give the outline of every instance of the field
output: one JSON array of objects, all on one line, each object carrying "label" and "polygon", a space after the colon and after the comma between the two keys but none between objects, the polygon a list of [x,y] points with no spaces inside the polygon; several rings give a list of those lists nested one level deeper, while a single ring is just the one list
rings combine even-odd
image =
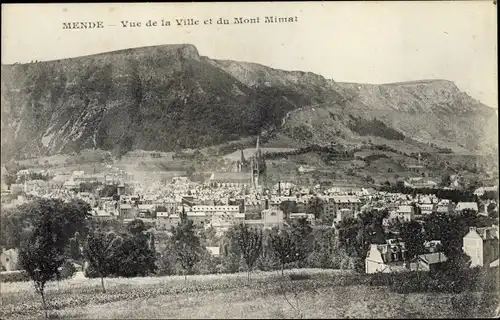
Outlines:
[{"label": "field", "polygon": [[[487,316],[489,311],[468,304],[467,311],[457,306],[456,299],[461,295],[439,294],[396,294],[383,287],[368,286],[357,281],[358,275],[332,270],[286,270],[286,274],[302,275],[293,281],[286,275],[283,279],[278,272],[252,272],[249,284],[245,274],[192,276],[185,279],[180,276],[124,279],[105,279],[107,293],[101,293],[100,279],[86,279],[80,276],[57,283],[50,283],[47,289],[50,318],[98,318],[102,319],[123,318],[383,318],[425,318],[464,317],[468,311],[479,316],[483,313]],[[4,283],[1,288],[2,302],[0,318],[7,319],[43,318],[39,296],[35,295],[31,283],[24,283]]]}]

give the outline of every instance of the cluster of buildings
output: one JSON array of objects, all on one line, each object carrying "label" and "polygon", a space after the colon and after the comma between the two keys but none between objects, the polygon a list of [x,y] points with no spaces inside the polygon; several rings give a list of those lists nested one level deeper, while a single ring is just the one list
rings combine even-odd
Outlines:
[{"label": "cluster of buildings", "polygon": [[[75,171],[69,174],[53,174],[50,180],[25,180],[23,184],[12,184],[9,193],[17,197],[5,206],[15,206],[26,202],[26,196],[36,196],[44,198],[61,198],[65,200],[76,198],[86,201],[91,205],[93,214],[96,219],[118,219],[126,222],[138,218],[149,220],[155,224],[159,230],[168,230],[185,218],[192,221],[198,227],[213,227],[222,231],[226,230],[231,226],[242,222],[269,227],[282,225],[296,218],[305,217],[313,224],[317,223],[316,218],[320,217],[323,224],[335,224],[347,219],[355,218],[362,212],[369,210],[389,210],[389,216],[383,223],[388,224],[393,220],[411,221],[433,213],[442,213],[451,214],[465,210],[470,210],[487,215],[488,208],[493,201],[485,201],[481,211],[477,202],[464,202],[454,203],[447,199],[439,199],[433,195],[411,195],[377,191],[371,188],[341,187],[332,187],[324,190],[318,186],[301,186],[288,182],[278,182],[265,190],[261,184],[263,171],[259,166],[260,161],[253,159],[245,160],[243,156],[237,163],[235,172],[212,173],[209,179],[201,183],[194,182],[183,176],[173,177],[168,181],[159,181],[141,184],[134,180],[132,176],[121,170],[112,167],[106,174],[87,174],[82,171]],[[115,195],[99,196],[99,190],[107,185],[116,185]],[[97,192],[81,191],[81,184],[98,184]],[[493,187],[479,191],[497,190]],[[294,204],[287,209],[285,203]],[[23,171],[18,174],[29,174]]]},{"label": "cluster of buildings", "polygon": [[[15,198],[2,206],[15,206],[26,202],[27,196],[68,200],[78,198],[90,204],[94,219],[111,220],[115,219],[127,223],[138,218],[151,223],[158,232],[167,232],[185,219],[191,221],[198,229],[213,228],[221,235],[233,226],[242,223],[262,228],[284,227],[294,219],[305,218],[313,225],[320,223],[334,227],[343,220],[356,218],[360,213],[369,210],[388,210],[389,216],[383,221],[386,226],[393,220],[412,221],[433,213],[453,214],[467,209],[487,216],[491,201],[482,203],[483,209],[475,202],[453,202],[447,199],[439,199],[432,195],[411,195],[378,191],[371,188],[343,187],[322,188],[318,185],[312,186],[303,186],[281,181],[273,185],[267,183],[265,162],[262,158],[257,138],[256,154],[247,160],[242,153],[232,172],[213,172],[205,182],[194,182],[184,176],[174,176],[168,179],[140,181],[122,170],[108,165],[106,173],[90,174],[80,170],[67,174],[57,172],[43,172],[51,179],[37,180],[26,180],[21,184],[12,184],[9,190],[2,190]],[[439,240],[426,243],[429,252],[408,262],[405,244],[393,239],[382,245],[372,245],[366,259],[366,273],[389,272],[414,268],[426,270],[448,259],[437,249]],[[498,260],[498,227],[492,229],[472,229],[464,238],[464,251],[471,256],[474,265],[488,265]],[[409,181],[411,186],[435,185],[421,178]],[[110,186],[117,189],[110,194],[100,194],[100,190]],[[478,195],[490,191],[498,191],[498,187],[477,189]],[[94,191],[82,190],[81,185],[98,185]],[[30,170],[21,170],[17,175],[30,176]],[[491,244],[496,243],[496,251]],[[421,170],[417,165],[414,170]]]},{"label": "cluster of buildings", "polygon": [[[449,259],[443,252],[439,251],[439,246],[441,242],[437,240],[425,243],[426,253],[417,256],[410,260],[407,255],[407,250],[404,242],[400,242],[394,239],[390,239],[386,244],[371,244],[370,249],[365,260],[365,269],[366,273],[382,273],[401,272],[409,270],[418,271],[429,271],[438,269]],[[471,227],[469,231],[463,238],[463,251],[470,259],[470,267],[498,267],[499,260],[499,228],[497,224],[492,226],[483,228]]]}]

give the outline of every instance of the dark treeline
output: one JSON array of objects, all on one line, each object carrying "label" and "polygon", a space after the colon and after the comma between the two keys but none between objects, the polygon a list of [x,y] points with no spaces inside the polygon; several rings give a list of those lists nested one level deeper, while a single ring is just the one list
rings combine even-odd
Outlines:
[{"label": "dark treeline", "polygon": [[416,195],[435,195],[439,199],[447,199],[452,201],[456,203],[459,202],[478,202],[479,198],[470,190],[447,189],[435,188],[413,188],[405,186],[403,183],[398,183],[394,185],[388,184],[386,183],[380,187],[380,190],[386,192],[407,194]]},{"label": "dark treeline", "polygon": [[305,154],[309,153],[314,152],[322,154],[326,154],[328,158],[347,159],[352,159],[354,156],[354,151],[341,150],[341,148],[337,146],[327,146],[311,145],[306,147],[296,149],[292,151],[280,152],[270,152],[263,155],[266,160],[272,160],[290,156]]},{"label": "dark treeline", "polygon": [[398,131],[385,125],[386,124],[380,121],[375,118],[370,120],[363,119],[363,118],[350,115],[351,121],[348,125],[349,129],[361,135],[365,136],[369,135],[374,136],[379,136],[385,138],[389,140],[404,140],[405,136]]}]

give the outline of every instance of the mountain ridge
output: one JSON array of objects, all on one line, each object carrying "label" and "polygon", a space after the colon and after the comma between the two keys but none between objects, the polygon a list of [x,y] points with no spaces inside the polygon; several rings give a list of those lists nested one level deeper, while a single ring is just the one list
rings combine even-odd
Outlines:
[{"label": "mountain ridge", "polygon": [[[2,65],[2,150],[6,150],[9,157],[23,155],[47,155],[63,152],[71,152],[90,147],[114,151],[118,154],[135,149],[169,151],[185,148],[200,148],[258,134],[263,131],[294,132],[309,123],[309,130],[319,143],[327,144],[337,139],[335,133],[341,131],[347,140],[361,136],[350,127],[359,128],[351,121],[381,121],[373,125],[383,131],[393,130],[426,143],[431,141],[438,145],[464,148],[474,151],[488,149],[495,145],[497,127],[491,122],[495,110],[464,94],[452,81],[431,79],[399,83],[378,85],[339,82],[311,72],[279,70],[255,63],[213,59],[200,55],[196,47],[190,44],[180,44],[133,48],[72,58],[24,64]],[[318,116],[319,109],[324,111],[326,123],[310,120]],[[282,127],[285,117],[292,117],[291,128]],[[321,106],[307,113],[298,110],[316,105]],[[473,125],[469,132],[462,132],[465,125]],[[363,120],[351,120],[360,116]]]}]

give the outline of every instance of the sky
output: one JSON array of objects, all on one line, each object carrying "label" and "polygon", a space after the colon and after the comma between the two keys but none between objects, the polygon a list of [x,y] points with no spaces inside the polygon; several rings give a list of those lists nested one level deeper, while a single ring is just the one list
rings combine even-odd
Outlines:
[{"label": "sky", "polygon": [[[462,90],[489,106],[497,108],[498,93],[497,78],[497,25],[496,8],[492,1],[479,1],[425,2],[340,2],[240,3],[102,4],[18,4],[2,5],[2,64],[60,59],[141,46],[183,43],[190,43],[196,46],[200,54],[211,58],[255,62],[279,69],[309,71],[340,82],[355,82],[376,84],[427,79],[444,79],[452,81]],[[63,21],[103,21],[104,29],[63,30]],[[235,17],[260,18],[262,23],[217,25],[218,18],[225,18],[233,22]],[[297,22],[281,23],[263,23],[264,16],[297,17]],[[200,26],[176,26],[175,19],[200,19]],[[171,26],[145,27],[145,23],[150,20],[160,23],[162,19],[171,22]],[[137,28],[121,27],[121,21],[141,22],[142,26]],[[212,18],[212,25],[203,23]]]}]

